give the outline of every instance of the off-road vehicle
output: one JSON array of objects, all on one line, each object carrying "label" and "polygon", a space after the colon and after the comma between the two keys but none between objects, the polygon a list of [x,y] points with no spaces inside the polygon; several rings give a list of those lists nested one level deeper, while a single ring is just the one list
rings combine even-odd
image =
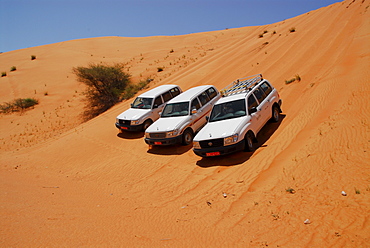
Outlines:
[{"label": "off-road vehicle", "polygon": [[168,102],[164,108],[159,119],[148,128],[145,133],[145,142],[150,145],[171,145],[181,143],[184,145],[190,145],[196,132],[200,130],[206,123],[206,117],[210,112],[214,103],[220,98],[220,93],[213,85],[204,85],[189,89]]},{"label": "off-road vehicle", "polygon": [[194,153],[202,157],[218,156],[227,154],[242,150],[251,151],[255,149],[256,138],[258,133],[265,124],[270,120],[274,122],[278,122],[280,117],[282,100],[281,101],[277,90],[260,74],[236,80],[221,91],[222,96],[213,107],[212,111],[207,123],[201,131],[194,137],[193,146]]},{"label": "off-road vehicle", "polygon": [[117,116],[115,125],[121,132],[122,130],[129,131],[145,131],[152,123],[158,119],[163,108],[166,102],[179,95],[182,91],[180,87],[176,85],[161,85],[142,94],[137,97],[131,105],[131,108],[125,111]]}]

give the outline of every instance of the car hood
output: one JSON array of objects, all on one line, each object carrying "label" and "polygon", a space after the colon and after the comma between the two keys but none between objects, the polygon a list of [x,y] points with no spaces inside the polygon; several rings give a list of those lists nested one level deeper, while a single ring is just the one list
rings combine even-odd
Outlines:
[{"label": "car hood", "polygon": [[151,109],[137,109],[131,108],[118,115],[117,117],[118,119],[127,120],[137,120],[139,119],[151,111]]},{"label": "car hood", "polygon": [[240,118],[236,118],[238,119],[232,119],[215,122],[210,122],[205,125],[198,133],[194,138],[194,141],[207,140],[211,139],[224,138],[230,136],[234,134],[241,122],[240,123]]},{"label": "car hood", "polygon": [[180,116],[178,117],[170,117],[160,118],[156,121],[150,126],[146,130],[146,132],[165,132],[180,128],[190,117],[191,116]]}]

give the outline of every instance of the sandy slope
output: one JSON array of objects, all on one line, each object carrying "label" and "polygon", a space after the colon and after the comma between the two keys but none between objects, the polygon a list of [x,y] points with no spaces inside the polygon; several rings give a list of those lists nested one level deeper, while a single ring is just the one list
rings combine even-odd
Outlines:
[{"label": "sandy slope", "polygon": [[[370,120],[369,94],[370,38],[370,0],[352,0],[339,3],[275,24],[172,37],[127,38],[113,37],[77,40],[0,54],[0,71],[7,71],[8,76],[0,78],[0,98],[2,102],[19,97],[37,97],[41,103],[34,109],[21,114],[0,115],[0,246],[5,247],[68,246],[108,246],[149,247],[156,246],[189,247],[360,247],[370,247],[370,168],[369,164]],[[165,83],[176,83],[184,89],[203,84],[213,84],[220,89],[238,77],[261,73],[278,89],[283,100],[283,120],[279,123],[266,125],[259,137],[259,148],[253,153],[240,153],[216,159],[202,159],[193,154],[190,147],[150,148],[144,143],[142,134],[119,134],[114,126],[115,117],[129,107],[129,101],[123,102],[100,116],[86,123],[81,123],[80,114],[83,108],[83,86],[77,82],[71,71],[73,67],[86,65],[91,62],[124,62],[135,82],[148,77],[154,78],[152,87]],[[303,81],[286,85],[284,81],[293,78],[298,73]],[[9,73],[9,67],[17,66],[17,71]],[[294,188],[295,194],[286,193],[287,188]],[[157,67],[164,67],[164,71],[157,74]],[[31,61],[30,55],[36,55],[38,59]],[[340,195],[343,190],[347,192],[347,196]],[[307,218],[311,224],[303,224]]]}]

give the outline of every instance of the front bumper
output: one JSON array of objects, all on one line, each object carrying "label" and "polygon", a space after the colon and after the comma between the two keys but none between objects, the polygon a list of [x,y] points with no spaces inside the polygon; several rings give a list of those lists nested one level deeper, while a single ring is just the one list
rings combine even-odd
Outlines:
[{"label": "front bumper", "polygon": [[155,139],[149,138],[145,138],[145,142],[149,145],[167,146],[170,145],[178,144],[182,142],[182,133],[181,135],[171,138]]},{"label": "front bumper", "polygon": [[193,148],[193,152],[197,155],[203,157],[207,157],[220,156],[230,154],[235,152],[244,150],[245,146],[245,142],[246,141],[242,140],[241,141],[235,144],[226,146],[214,147],[197,149]]},{"label": "front bumper", "polygon": [[142,131],[143,129],[143,124],[137,125],[131,125],[121,124],[116,122],[115,124],[116,128],[120,129],[118,130],[129,131]]}]

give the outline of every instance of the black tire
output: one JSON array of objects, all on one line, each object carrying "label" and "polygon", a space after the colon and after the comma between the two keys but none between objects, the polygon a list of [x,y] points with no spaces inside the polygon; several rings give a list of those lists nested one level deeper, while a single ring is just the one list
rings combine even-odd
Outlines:
[{"label": "black tire", "polygon": [[245,137],[245,151],[251,152],[255,150],[254,139],[254,135],[250,132],[248,132]]},{"label": "black tire", "polygon": [[182,139],[182,144],[185,145],[190,145],[192,142],[194,137],[193,133],[191,129],[186,129],[183,134]]},{"label": "black tire", "polygon": [[275,104],[272,108],[272,114],[271,121],[274,122],[279,122],[280,118],[280,110]]},{"label": "black tire", "polygon": [[145,121],[143,125],[143,131],[145,131],[153,122],[153,121],[149,119]]}]

